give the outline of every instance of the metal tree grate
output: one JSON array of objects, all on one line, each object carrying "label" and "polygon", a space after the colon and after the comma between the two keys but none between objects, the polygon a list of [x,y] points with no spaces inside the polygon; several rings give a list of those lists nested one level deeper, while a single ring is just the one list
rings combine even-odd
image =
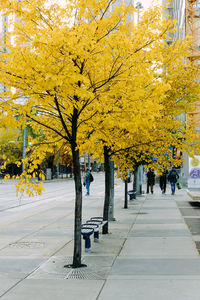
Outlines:
[{"label": "metal tree grate", "polygon": [[[90,266],[79,268],[74,269],[70,268],[69,269],[65,268],[65,271],[67,271],[67,273],[65,276],[66,279],[91,280],[104,280],[106,276],[106,271],[104,268],[100,270],[99,269],[97,270],[95,265],[91,266],[90,264]],[[73,259],[72,257],[66,257],[64,261],[68,264],[72,263]],[[86,263],[88,266],[88,263],[86,262],[84,257],[82,257],[82,263]]]},{"label": "metal tree grate", "polygon": [[103,276],[100,275],[96,272],[92,270],[91,270],[87,267],[85,268],[79,268],[70,270],[70,271],[66,276],[65,278],[68,279],[79,279],[96,280],[100,280],[104,279]]},{"label": "metal tree grate", "polygon": [[84,258],[82,258],[82,263],[87,265],[87,267],[76,268],[74,269],[70,267],[63,267],[66,265],[71,265],[74,258],[70,257],[59,257],[53,256],[53,257],[39,267],[35,272],[31,274],[31,278],[41,279],[46,278],[62,279],[81,280],[105,280],[107,277],[110,270],[110,267],[108,267],[103,265],[99,265],[99,263],[96,264],[92,256],[92,261],[91,262],[89,258],[87,258],[86,262]]}]

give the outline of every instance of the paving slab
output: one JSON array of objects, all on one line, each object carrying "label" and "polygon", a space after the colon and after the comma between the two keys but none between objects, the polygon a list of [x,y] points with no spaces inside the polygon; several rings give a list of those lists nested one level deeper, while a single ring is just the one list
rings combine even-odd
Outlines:
[{"label": "paving slab", "polygon": [[184,255],[189,256],[193,255],[194,256],[199,256],[194,243],[190,237],[137,237],[131,238],[130,236],[127,240],[119,256],[125,256],[127,255],[148,257],[151,256],[171,256]]},{"label": "paving slab", "polygon": [[138,224],[170,224],[168,225],[173,224],[184,224],[184,222],[182,218],[170,219],[172,218],[164,218],[160,219],[158,218],[154,218],[148,219],[150,218],[143,219],[142,220],[140,216],[139,220],[138,218],[135,223]]},{"label": "paving slab", "polygon": [[144,215],[148,216],[148,218],[159,218],[159,219],[163,217],[164,218],[177,218],[181,216],[180,212],[176,209],[171,209],[167,211],[166,212],[163,208],[163,210],[156,210],[152,209],[147,210],[144,208],[138,213],[139,217],[143,214]]},{"label": "paving slab", "polygon": [[170,206],[166,205],[160,206],[156,205],[156,207],[154,202],[152,205],[148,205],[147,207],[147,205],[143,205],[142,208],[146,210],[155,210],[155,211],[159,210],[161,212],[168,210],[173,211],[177,211],[177,207],[175,205],[171,206],[170,204]]},{"label": "paving slab", "polygon": [[193,235],[199,235],[200,233],[200,218],[185,218],[185,221],[188,226],[188,227]]},{"label": "paving slab", "polygon": [[159,220],[162,219],[167,221],[168,220],[175,219],[180,220],[178,219],[182,220],[182,217],[180,213],[179,212],[175,212],[173,215],[172,213],[166,214],[164,211],[162,214],[159,212],[154,214],[152,210],[152,213],[146,212],[148,211],[144,212],[143,210],[143,214],[138,214],[138,218],[137,220],[145,221],[146,220],[155,220],[155,224],[157,219]]},{"label": "paving slab", "polygon": [[176,203],[174,201],[170,201],[166,200],[167,201],[162,201],[162,199],[157,199],[159,200],[151,200],[145,201],[145,203],[143,205],[144,208],[148,208],[163,209],[163,208],[167,209],[171,209],[176,208]]},{"label": "paving slab", "polygon": [[96,299],[104,283],[104,280],[69,280],[63,279],[59,280],[51,279],[26,279],[4,295],[2,299],[5,300],[49,300],[64,300],[68,299],[79,300],[92,300]]},{"label": "paving slab", "polygon": [[9,274],[12,276],[17,276],[21,278],[23,278],[34,271],[36,269],[46,260],[39,258],[32,258],[24,257],[16,258],[12,256],[13,257],[5,257],[0,256],[0,272],[1,276],[3,273],[4,275]]},{"label": "paving slab", "polygon": [[142,229],[136,229],[134,228],[132,232],[129,233],[129,236],[132,237],[181,237],[190,236],[190,233],[185,229],[148,229],[144,230],[146,229],[140,230]]},{"label": "paving slab", "polygon": [[180,210],[183,216],[196,216],[200,217],[200,208],[185,208],[179,207]]},{"label": "paving slab", "polygon": [[180,207],[187,207],[191,208],[191,202],[185,201],[176,201],[177,206]]},{"label": "paving slab", "polygon": [[187,225],[183,222],[181,223],[161,223],[163,224],[153,223],[148,224],[135,223],[132,228],[134,230],[156,230],[154,229],[159,230],[157,229],[164,230],[180,230],[180,229],[188,231],[188,229]]},{"label": "paving slab", "polygon": [[186,276],[195,275],[200,276],[200,258],[180,258],[182,259],[174,258],[150,259],[146,258],[138,259],[140,258],[134,259],[130,257],[128,258],[117,258],[111,270],[109,278],[112,278],[112,275],[116,276],[131,275],[138,276],[143,275],[147,276],[156,275],[164,276],[168,275],[172,276],[177,275],[181,276],[188,275]]},{"label": "paving slab", "polygon": [[200,289],[199,280],[190,279],[186,278],[187,279],[178,279],[180,280],[172,279],[164,280],[154,279],[132,280],[125,280],[121,279],[117,280],[107,280],[105,285],[98,300],[131,300],[129,299],[138,300],[199,300],[200,296]]},{"label": "paving slab", "polygon": [[70,237],[71,238],[73,238],[73,231],[70,229],[66,229],[60,228],[54,229],[44,228],[46,229],[42,229],[37,232],[35,232],[32,236],[36,238],[39,237],[49,237],[57,239],[60,237],[62,238],[65,237],[66,239]]},{"label": "paving slab", "polygon": [[11,278],[10,274],[9,273],[9,277],[4,274],[4,278],[0,277],[0,297],[8,290],[15,286],[15,285],[21,281],[21,278]]}]

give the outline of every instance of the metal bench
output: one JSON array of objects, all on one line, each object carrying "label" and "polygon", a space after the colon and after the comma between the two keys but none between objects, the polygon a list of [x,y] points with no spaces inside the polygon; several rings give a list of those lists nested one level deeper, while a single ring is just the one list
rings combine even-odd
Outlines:
[{"label": "metal bench", "polygon": [[92,217],[91,219],[86,221],[86,223],[82,224],[81,229],[81,233],[83,236],[84,241],[85,239],[85,252],[90,252],[91,250],[91,242],[90,237],[94,232],[94,242],[99,242],[99,232],[100,228],[102,228],[107,222],[108,221],[104,221],[102,217]]},{"label": "metal bench", "polygon": [[102,227],[106,224],[107,224],[108,221],[104,220],[103,221],[103,217],[93,217],[89,219],[91,220],[102,221],[101,227]]},{"label": "metal bench", "polygon": [[86,221],[86,224],[93,225],[97,225],[97,228],[94,229],[94,242],[99,242],[99,230],[102,226],[102,221],[100,220],[93,220],[89,219],[91,220]]},{"label": "metal bench", "polygon": [[136,199],[136,191],[134,190],[130,190],[129,192],[128,190],[129,200],[132,201],[135,199]]},{"label": "metal bench", "polygon": [[98,225],[82,224],[81,229],[81,233],[83,237],[83,238],[85,241],[85,252],[90,252],[91,250],[91,242],[90,237],[94,232],[94,228],[95,230],[98,226]]}]

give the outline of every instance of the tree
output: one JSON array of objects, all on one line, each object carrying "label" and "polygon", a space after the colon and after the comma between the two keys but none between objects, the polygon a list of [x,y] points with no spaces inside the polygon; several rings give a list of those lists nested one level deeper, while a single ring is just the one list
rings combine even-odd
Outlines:
[{"label": "tree", "polygon": [[[163,54],[170,55],[170,51],[175,53],[174,58],[183,56],[187,47],[177,42],[168,51],[164,42],[167,31],[173,27],[173,22],[162,19],[160,8],[156,7],[145,13],[138,27],[131,23],[130,17],[133,13],[134,7],[123,4],[118,6],[116,0],[75,0],[65,1],[62,6],[56,3],[50,4],[45,0],[34,1],[20,0],[6,0],[0,3],[0,8],[4,14],[13,16],[11,20],[14,29],[12,38],[2,41],[3,45],[8,51],[0,56],[0,66],[1,80],[10,90],[2,94],[1,109],[6,120],[16,125],[16,118],[20,126],[30,125],[35,132],[43,132],[44,140],[36,139],[32,146],[31,156],[26,159],[27,167],[21,180],[24,184],[26,172],[33,173],[37,169],[38,163],[44,159],[45,153],[56,147],[65,144],[70,151],[72,156],[76,198],[75,203],[74,243],[73,268],[81,267],[81,234],[82,212],[82,189],[79,157],[87,141],[90,150],[94,142],[96,129],[100,132],[101,124],[110,111],[117,111],[109,122],[119,123],[123,126],[115,131],[115,135],[133,124],[126,118],[130,103],[132,103],[130,115],[135,124],[133,133],[137,136],[142,123],[150,122],[152,127],[159,121],[163,105],[163,94],[170,90],[169,80],[163,75],[162,81],[158,69],[163,67]],[[121,142],[120,148],[127,148],[127,141]],[[144,136],[150,132],[145,129],[140,134]],[[28,173],[26,180],[31,187],[30,178]],[[105,140],[105,135],[102,131],[100,140]],[[106,139],[106,146],[111,147],[110,142]],[[39,190],[34,183],[32,187]]]}]

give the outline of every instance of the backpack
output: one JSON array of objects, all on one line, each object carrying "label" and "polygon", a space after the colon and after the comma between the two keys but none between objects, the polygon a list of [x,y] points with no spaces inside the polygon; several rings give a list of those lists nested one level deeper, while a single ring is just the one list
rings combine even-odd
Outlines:
[{"label": "backpack", "polygon": [[177,173],[176,170],[172,170],[169,175],[169,177],[168,175],[169,180],[174,181],[176,181],[177,177]]},{"label": "backpack", "polygon": [[94,180],[93,176],[90,172],[90,182],[93,182]]}]

